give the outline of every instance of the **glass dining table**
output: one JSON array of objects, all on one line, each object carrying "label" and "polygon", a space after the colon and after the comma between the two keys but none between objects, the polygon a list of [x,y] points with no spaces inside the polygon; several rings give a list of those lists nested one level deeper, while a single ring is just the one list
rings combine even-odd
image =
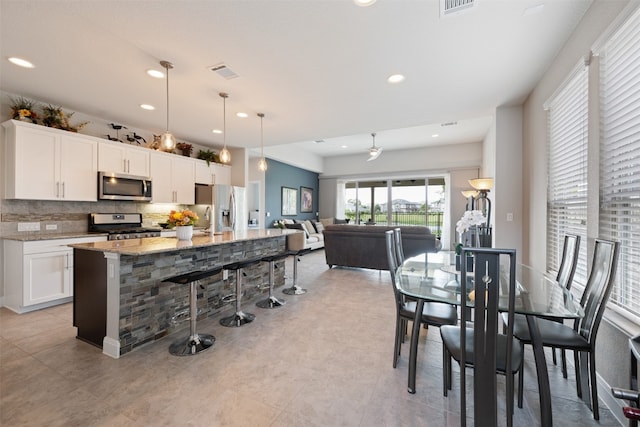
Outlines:
[{"label": "glass dining table", "polygon": [[[515,312],[526,316],[531,335],[539,389],[541,417],[541,426],[552,426],[551,397],[545,355],[535,317],[566,319],[575,319],[584,316],[582,308],[572,295],[553,278],[528,266],[520,264],[516,270],[516,285]],[[401,293],[417,300],[416,313],[410,344],[408,387],[409,393],[415,393],[417,351],[420,329],[420,314],[425,301],[440,302],[456,305],[461,305],[461,296],[459,282],[460,274],[451,263],[452,257],[447,253],[428,253],[406,259],[398,269],[395,276],[395,285]],[[506,311],[508,299],[507,295],[500,295],[499,309]],[[479,398],[475,395],[474,400]]]}]

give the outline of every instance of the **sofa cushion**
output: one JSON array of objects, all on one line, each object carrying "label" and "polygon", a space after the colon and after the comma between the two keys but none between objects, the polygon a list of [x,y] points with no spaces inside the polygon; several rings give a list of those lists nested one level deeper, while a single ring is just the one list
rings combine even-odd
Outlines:
[{"label": "sofa cushion", "polygon": [[312,222],[310,220],[306,220],[302,222],[305,226],[309,234],[315,234],[317,231],[314,226]]},{"label": "sofa cushion", "polygon": [[314,222],[314,225],[317,233],[322,233],[324,229],[324,226],[322,222]]},{"label": "sofa cushion", "polygon": [[308,233],[307,233],[305,228],[303,224],[297,223],[285,223],[285,228],[290,229],[296,229],[301,230],[305,232],[305,238],[308,237]]}]

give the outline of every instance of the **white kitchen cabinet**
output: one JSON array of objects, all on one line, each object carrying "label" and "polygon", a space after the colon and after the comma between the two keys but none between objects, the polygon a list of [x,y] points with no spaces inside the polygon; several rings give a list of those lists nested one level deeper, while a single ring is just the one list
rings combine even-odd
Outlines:
[{"label": "white kitchen cabinet", "polygon": [[68,132],[27,123],[11,120],[3,124],[5,131],[5,198],[12,199],[57,200],[78,201],[97,201],[97,142],[90,137],[86,137]]},{"label": "white kitchen cabinet", "polygon": [[123,173],[145,177],[149,177],[149,164],[150,158],[149,156],[150,150],[144,148],[132,146],[126,144],[108,141],[99,142],[98,165],[98,171],[108,172]]},{"label": "white kitchen cabinet", "polygon": [[73,295],[73,249],[67,245],[78,243],[86,243],[107,240],[106,236],[93,236],[88,237],[31,241],[4,240],[4,282],[5,286],[4,305],[8,308],[18,313],[23,313],[70,301]]},{"label": "white kitchen cabinet", "polygon": [[150,175],[152,178],[153,192],[152,202],[157,203],[195,204],[195,161],[186,157],[162,153],[151,153],[150,162]]},{"label": "white kitchen cabinet", "polygon": [[231,171],[230,166],[222,165],[214,163],[207,164],[205,160],[196,160],[196,183],[199,184],[213,185],[217,184],[224,185],[231,185]]}]

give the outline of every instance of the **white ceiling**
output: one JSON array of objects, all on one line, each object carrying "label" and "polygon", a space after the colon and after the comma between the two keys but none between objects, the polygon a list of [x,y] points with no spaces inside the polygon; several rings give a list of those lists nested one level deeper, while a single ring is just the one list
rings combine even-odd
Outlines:
[{"label": "white ceiling", "polygon": [[[260,123],[255,113],[264,112],[264,146],[295,143],[324,157],[362,151],[364,157],[372,142],[370,132],[377,132],[376,143],[386,151],[427,145],[480,141],[485,135],[497,106],[522,103],[587,10],[592,0],[477,0],[474,8],[441,19],[438,0],[379,0],[370,7],[357,7],[352,0],[201,0],[179,1],[54,0],[44,1],[0,0],[0,90],[51,103],[128,126],[163,132],[166,118],[165,80],[151,78],[144,72],[150,68],[160,69],[159,60],[169,60],[176,67],[170,71],[170,129],[179,139],[220,148],[223,136],[212,134],[212,128],[222,128],[222,100],[217,93],[227,91],[227,145],[252,148],[260,146]],[[226,63],[239,77],[228,81],[207,68],[220,63]],[[14,55],[34,62],[36,69],[21,69],[5,60]],[[402,72],[407,80],[394,86],[386,82],[388,75]],[[144,102],[158,107],[150,112],[138,108]],[[236,118],[238,110],[250,114],[246,119]],[[440,126],[446,122],[457,122],[456,126]]]}]

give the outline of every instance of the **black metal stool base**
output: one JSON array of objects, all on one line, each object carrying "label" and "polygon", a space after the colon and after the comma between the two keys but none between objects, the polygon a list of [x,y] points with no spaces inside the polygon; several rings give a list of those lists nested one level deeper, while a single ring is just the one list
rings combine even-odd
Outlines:
[{"label": "black metal stool base", "polygon": [[280,300],[274,296],[270,296],[272,297],[267,298],[256,303],[256,306],[261,307],[259,308],[270,309],[277,308],[282,306],[286,304],[284,300]]},{"label": "black metal stool base", "polygon": [[251,322],[255,319],[255,315],[251,313],[247,313],[241,311],[234,313],[234,315],[223,318],[220,320],[220,324],[227,327],[239,327]]},{"label": "black metal stool base", "polygon": [[308,291],[296,285],[295,285],[291,287],[283,290],[283,293],[289,295],[300,295],[304,294]]},{"label": "black metal stool base", "polygon": [[197,354],[212,347],[215,341],[215,336],[208,334],[196,334],[184,339],[178,340],[171,344],[169,348],[170,354],[177,356],[188,356]]}]

